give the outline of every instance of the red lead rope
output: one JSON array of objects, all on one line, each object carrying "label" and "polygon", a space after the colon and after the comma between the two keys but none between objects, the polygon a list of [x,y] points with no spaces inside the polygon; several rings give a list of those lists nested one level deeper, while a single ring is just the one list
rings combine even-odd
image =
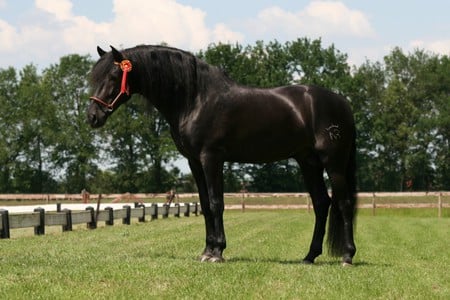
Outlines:
[{"label": "red lead rope", "polygon": [[121,88],[120,92],[116,97],[111,103],[108,103],[95,96],[91,96],[90,99],[104,106],[110,110],[112,111],[114,108],[115,103],[117,102],[122,94],[125,94],[129,95],[129,88],[127,82],[127,75],[132,69],[132,65],[130,61],[128,60],[123,60],[119,63],[114,64],[118,64],[123,72],[122,77]]}]

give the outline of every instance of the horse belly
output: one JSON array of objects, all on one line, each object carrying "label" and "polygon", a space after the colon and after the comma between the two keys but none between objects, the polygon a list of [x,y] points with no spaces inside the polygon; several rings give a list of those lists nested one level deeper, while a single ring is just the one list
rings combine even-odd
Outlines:
[{"label": "horse belly", "polygon": [[312,143],[309,143],[305,133],[299,128],[291,130],[272,130],[275,128],[271,128],[266,130],[261,129],[254,132],[245,132],[237,135],[235,139],[231,139],[224,148],[225,152],[225,160],[229,161],[245,163],[260,163],[271,162],[301,156],[307,153],[311,147]]}]

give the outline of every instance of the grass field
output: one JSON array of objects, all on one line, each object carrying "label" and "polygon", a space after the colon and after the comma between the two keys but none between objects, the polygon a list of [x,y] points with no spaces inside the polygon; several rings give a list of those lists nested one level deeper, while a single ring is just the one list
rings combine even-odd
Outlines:
[{"label": "grass field", "polygon": [[300,264],[301,258],[306,254],[310,241],[314,219],[312,215],[300,210],[231,212],[225,212],[225,224],[227,232],[228,248],[225,252],[227,262],[223,264],[200,263],[196,259],[202,250],[204,241],[203,217],[172,218],[150,222],[99,228],[93,231],[77,230],[72,232],[47,234],[43,236],[25,236],[0,241],[0,299],[246,299],[450,299],[450,254],[449,250],[450,218],[427,217],[426,210],[410,210],[405,214],[396,209],[374,217],[364,211],[359,214],[357,222],[356,240],[358,251],[354,261],[356,266],[349,268],[342,268],[338,259],[325,254],[317,259],[317,263],[312,266]]}]

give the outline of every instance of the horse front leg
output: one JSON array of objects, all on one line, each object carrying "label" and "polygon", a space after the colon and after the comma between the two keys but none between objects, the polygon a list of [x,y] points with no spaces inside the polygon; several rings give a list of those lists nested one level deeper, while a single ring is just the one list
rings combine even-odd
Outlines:
[{"label": "horse front leg", "polygon": [[[196,182],[198,189],[202,211],[205,221],[206,241],[206,245],[200,259],[203,262],[207,261],[212,262],[220,262],[224,261],[222,254],[224,249],[226,248],[226,243],[223,222],[223,212],[224,208],[223,195],[223,173],[222,175],[223,164],[219,164],[217,169],[217,167],[208,166],[204,167],[202,163],[195,161],[189,160],[189,165]],[[217,173],[217,177],[213,175]]]}]

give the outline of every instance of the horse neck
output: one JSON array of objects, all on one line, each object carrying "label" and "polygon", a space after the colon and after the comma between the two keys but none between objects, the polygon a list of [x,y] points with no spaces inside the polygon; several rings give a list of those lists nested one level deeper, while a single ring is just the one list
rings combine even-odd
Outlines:
[{"label": "horse neck", "polygon": [[[187,109],[196,96],[195,87],[189,82],[185,82],[181,81],[175,82],[175,78],[166,77],[162,78],[151,78],[155,75],[145,68],[144,70],[137,69],[135,75],[139,83],[135,88],[135,92],[145,97],[163,116],[172,127],[174,127],[178,121],[181,113]],[[180,86],[181,82],[181,88],[175,89],[176,85]]]},{"label": "horse neck", "polygon": [[180,120],[190,113],[201,102],[208,98],[208,94],[218,92],[234,82],[226,76],[217,68],[209,65],[193,56],[187,55],[180,55],[175,52],[157,53],[160,55],[166,55],[163,63],[155,61],[150,52],[135,58],[140,60],[136,67],[135,77],[139,83],[136,91],[150,101],[155,108],[164,116],[173,129],[179,125]]}]

